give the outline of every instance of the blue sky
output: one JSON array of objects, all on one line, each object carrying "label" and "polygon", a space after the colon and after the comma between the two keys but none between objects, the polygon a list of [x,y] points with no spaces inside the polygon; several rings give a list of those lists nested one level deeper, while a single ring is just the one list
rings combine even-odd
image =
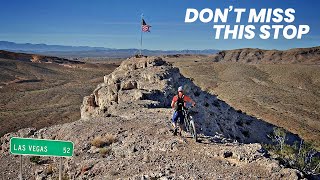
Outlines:
[{"label": "blue sky", "polygon": [[[117,0],[29,0],[1,0],[0,20],[1,24],[0,33],[0,40],[10,41],[20,43],[41,43],[62,45],[87,46],[94,46],[114,48],[139,48],[140,32],[140,16],[143,12],[146,22],[152,26],[151,33],[144,33],[143,48],[152,49],[170,50],[177,49],[230,49],[250,47],[268,49],[286,49],[298,47],[320,46],[320,1],[312,0],[235,0]],[[262,40],[258,38],[251,40],[214,40],[214,34],[213,23],[209,23],[205,24],[198,21],[191,24],[184,23],[186,8],[194,8],[200,10],[206,8],[212,9],[229,7],[231,5],[238,8],[255,8],[259,10],[261,8],[293,8],[296,10],[294,25],[305,24],[309,25],[312,30],[300,40],[288,40],[281,38],[277,40]],[[231,15],[228,24],[232,25]]]}]

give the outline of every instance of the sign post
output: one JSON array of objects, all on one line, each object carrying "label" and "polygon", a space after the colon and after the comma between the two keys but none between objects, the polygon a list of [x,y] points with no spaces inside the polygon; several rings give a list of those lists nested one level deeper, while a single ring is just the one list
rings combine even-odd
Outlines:
[{"label": "sign post", "polygon": [[21,138],[16,137],[12,137],[10,140],[10,152],[11,154],[20,155],[20,170],[19,179],[22,179],[22,155],[48,156],[52,156],[61,157],[60,159],[59,166],[59,179],[63,178],[62,177],[62,157],[69,157],[73,156],[73,152],[74,148],[73,142],[69,141],[52,140],[44,139]]},{"label": "sign post", "polygon": [[62,180],[62,157],[60,157],[59,168],[59,180]]},{"label": "sign post", "polygon": [[22,180],[23,180],[22,173],[22,155],[20,155],[20,166],[19,171],[20,169],[19,179]]}]

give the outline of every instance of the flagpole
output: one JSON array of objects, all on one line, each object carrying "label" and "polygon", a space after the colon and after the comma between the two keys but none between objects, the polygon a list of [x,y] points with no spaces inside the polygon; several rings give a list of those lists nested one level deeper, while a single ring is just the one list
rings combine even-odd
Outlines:
[{"label": "flagpole", "polygon": [[143,38],[142,37],[143,35],[142,26],[143,14],[141,14],[141,22],[140,20],[141,24],[140,29],[141,33],[140,42],[140,57],[142,54],[142,42]]}]

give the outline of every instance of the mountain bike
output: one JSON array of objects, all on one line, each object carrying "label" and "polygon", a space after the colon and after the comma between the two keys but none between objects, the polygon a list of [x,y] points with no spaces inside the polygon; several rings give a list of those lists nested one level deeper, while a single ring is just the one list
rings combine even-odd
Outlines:
[{"label": "mountain bike", "polygon": [[184,119],[184,126],[187,132],[189,132],[195,140],[197,143],[197,134],[194,121],[193,118],[193,117],[190,112],[190,108],[184,107],[183,108],[183,113],[185,118]]},{"label": "mountain bike", "polygon": [[[183,107],[182,112],[184,116],[184,123],[183,125],[186,131],[187,132],[191,134],[191,135],[195,140],[197,143],[197,134],[194,121],[193,118],[193,117],[190,112],[190,109],[186,107]],[[180,127],[180,118],[179,118],[177,123],[179,124],[174,131],[177,132]],[[179,129],[180,134],[181,133],[181,129]]]}]

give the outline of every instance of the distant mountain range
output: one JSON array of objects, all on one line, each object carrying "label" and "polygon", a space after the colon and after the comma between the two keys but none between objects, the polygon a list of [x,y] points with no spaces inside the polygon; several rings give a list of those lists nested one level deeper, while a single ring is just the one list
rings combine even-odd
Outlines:
[{"label": "distant mountain range", "polygon": [[[100,47],[78,46],[73,46],[53,45],[41,44],[21,43],[17,43],[5,41],[0,41],[0,50],[4,50],[17,52],[32,53],[36,53],[40,54],[53,56],[72,57],[129,57],[139,53],[139,49],[117,49]],[[180,54],[214,54],[220,51],[212,49],[202,50],[170,50],[166,51],[160,50],[151,50],[143,49],[142,51],[144,55],[157,55]]]}]

